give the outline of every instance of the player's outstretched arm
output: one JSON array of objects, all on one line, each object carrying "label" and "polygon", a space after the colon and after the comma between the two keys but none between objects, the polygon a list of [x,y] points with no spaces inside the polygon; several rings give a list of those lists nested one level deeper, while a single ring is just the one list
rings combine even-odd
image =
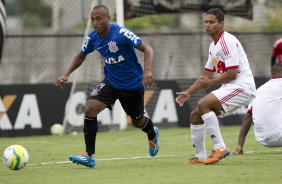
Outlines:
[{"label": "player's outstretched arm", "polygon": [[245,141],[247,135],[249,131],[253,121],[252,116],[252,112],[248,112],[245,116],[243,121],[241,127],[238,139],[238,144],[233,153],[235,155],[243,155],[243,148]]},{"label": "player's outstretched arm", "polygon": [[81,65],[84,60],[85,60],[86,56],[81,55],[83,54],[78,53],[74,58],[71,63],[70,63],[65,71],[61,76],[56,79],[54,83],[55,83],[56,86],[60,86],[61,88],[62,90],[63,88],[64,83],[68,81],[69,75]]}]

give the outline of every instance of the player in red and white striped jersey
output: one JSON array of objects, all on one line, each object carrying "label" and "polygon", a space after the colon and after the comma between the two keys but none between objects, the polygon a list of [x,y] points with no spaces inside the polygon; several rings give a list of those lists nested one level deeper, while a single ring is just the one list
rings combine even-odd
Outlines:
[{"label": "player in red and white striped jersey", "polygon": [[[220,8],[214,8],[207,11],[205,15],[205,26],[207,34],[211,36],[213,40],[209,48],[209,56],[203,72],[189,88],[185,91],[177,93],[176,101],[181,107],[190,97],[190,96],[200,89],[204,88],[206,89],[218,85],[223,85],[218,89],[213,91],[209,94],[199,100],[197,107],[193,110],[190,116],[190,123],[192,142],[196,155],[184,163],[189,164],[199,163],[210,164],[216,163],[230,154],[229,148],[225,144],[221,135],[219,127],[218,117],[225,116],[239,107],[248,105],[250,101],[254,98],[256,90],[255,84],[252,72],[250,69],[248,60],[243,48],[237,38],[224,30],[224,14]],[[207,157],[205,145],[205,138],[206,130],[214,143],[214,149],[209,157]],[[217,78],[212,78],[213,73],[217,73]]]}]

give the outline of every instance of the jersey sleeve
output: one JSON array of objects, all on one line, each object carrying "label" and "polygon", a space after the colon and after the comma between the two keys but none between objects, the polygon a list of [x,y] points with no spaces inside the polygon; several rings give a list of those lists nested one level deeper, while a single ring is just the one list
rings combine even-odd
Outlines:
[{"label": "jersey sleeve", "polygon": [[136,34],[126,28],[121,28],[119,32],[121,39],[122,39],[131,46],[135,48],[136,48],[142,43],[142,39]]},{"label": "jersey sleeve", "polygon": [[93,40],[94,40],[92,34],[93,33],[90,33],[85,40],[84,43],[81,48],[80,53],[85,56],[94,51],[95,50]]},{"label": "jersey sleeve", "polygon": [[211,54],[210,50],[209,48],[209,53],[207,63],[206,61],[205,69],[206,71],[215,72],[216,71],[213,63],[213,58]]},{"label": "jersey sleeve", "polygon": [[227,69],[231,69],[240,67],[239,66],[239,53],[240,45],[242,44],[238,44],[238,42],[235,38],[225,39],[223,38],[220,42],[222,48],[222,52],[225,63],[226,70]]}]

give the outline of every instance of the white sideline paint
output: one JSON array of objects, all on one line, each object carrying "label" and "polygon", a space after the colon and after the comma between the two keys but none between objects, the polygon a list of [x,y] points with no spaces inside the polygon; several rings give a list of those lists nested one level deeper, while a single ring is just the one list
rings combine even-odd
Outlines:
[{"label": "white sideline paint", "polygon": [[[153,158],[150,156],[138,156],[134,157],[122,157],[112,158],[108,158],[96,159],[96,161],[108,161],[121,160],[125,160],[140,159]],[[53,161],[55,162],[50,162],[34,163],[28,164],[28,166],[44,165],[59,164],[71,163],[71,161]],[[163,155],[161,156],[156,156],[154,157],[159,158],[176,157],[186,157],[183,155]],[[261,152],[253,151],[247,151],[243,153],[246,154],[260,153]],[[271,150],[271,152],[282,152],[281,150]]]},{"label": "white sideline paint", "polygon": [[[247,152],[243,152],[248,154],[257,153],[261,153],[265,151],[245,151]],[[282,152],[281,150],[271,150],[271,152]]]},{"label": "white sideline paint", "polygon": [[[112,158],[96,159],[96,161],[106,161],[123,160],[140,159],[153,158],[150,156],[138,156],[134,157],[126,157]],[[28,164],[28,166],[41,165],[59,164],[71,163],[71,161],[53,161],[55,162],[50,162],[34,163]],[[154,156],[158,158],[174,157],[183,156],[181,155],[164,155],[162,156]]]}]

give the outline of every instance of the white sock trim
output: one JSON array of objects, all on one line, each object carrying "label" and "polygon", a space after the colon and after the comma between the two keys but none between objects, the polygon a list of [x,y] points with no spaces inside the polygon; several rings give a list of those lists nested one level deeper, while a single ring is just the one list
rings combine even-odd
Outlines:
[{"label": "white sock trim", "polygon": [[195,155],[200,159],[198,160],[202,161],[207,159],[207,155],[204,153],[203,154],[199,154]]},{"label": "white sock trim", "polygon": [[197,125],[190,124],[190,129],[193,130],[198,130],[206,128],[205,124],[201,124]]},{"label": "white sock trim", "polygon": [[202,120],[204,121],[209,118],[213,116],[217,116],[216,115],[212,110],[211,112],[209,112],[201,116]]}]

